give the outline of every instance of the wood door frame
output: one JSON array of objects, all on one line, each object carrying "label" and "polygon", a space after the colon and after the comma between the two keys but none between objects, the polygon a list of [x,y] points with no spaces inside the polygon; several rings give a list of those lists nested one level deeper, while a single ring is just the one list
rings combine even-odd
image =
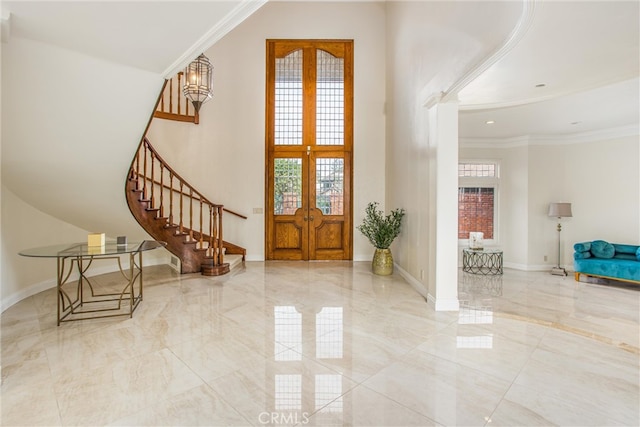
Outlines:
[{"label": "wood door frame", "polygon": [[[274,234],[272,219],[273,213],[274,188],[271,184],[274,180],[273,160],[286,152],[297,152],[303,156],[312,152],[316,153],[342,151],[345,161],[345,173],[348,169],[348,176],[344,176],[344,198],[343,255],[338,259],[353,260],[353,40],[323,40],[267,39],[266,44],[266,93],[265,116],[265,260],[274,259],[274,244],[271,240]],[[316,63],[303,60],[302,70],[304,94],[313,94],[313,96],[303,96],[303,139],[301,145],[275,145],[275,107],[275,61],[277,57],[283,57],[298,49],[308,52],[315,54],[316,49],[323,50],[333,55],[344,59],[344,126],[343,145],[315,145],[315,119]],[[311,194],[308,177],[303,177],[303,211],[308,214]],[[306,254],[302,259],[309,259],[307,247]],[[312,75],[313,79],[305,78]]]}]

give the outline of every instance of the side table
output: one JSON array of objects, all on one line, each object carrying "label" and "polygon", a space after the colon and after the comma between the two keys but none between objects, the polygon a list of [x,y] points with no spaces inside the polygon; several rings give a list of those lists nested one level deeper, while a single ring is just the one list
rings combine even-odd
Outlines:
[{"label": "side table", "polygon": [[463,271],[474,274],[493,275],[499,275],[503,274],[503,251],[498,249],[477,249],[463,248]]},{"label": "side table", "polygon": [[[90,319],[103,317],[126,316],[132,317],[133,313],[143,298],[142,252],[164,247],[167,243],[158,241],[145,241],[141,242],[118,245],[114,241],[99,247],[90,247],[85,243],[76,243],[34,248],[21,251],[19,255],[28,257],[57,258],[57,300],[58,312],[57,316],[58,326],[61,322]],[[116,259],[120,272],[124,279],[121,290],[116,288],[116,292],[99,293],[96,287],[86,273],[95,259]],[[128,268],[122,268],[121,255],[128,255],[129,260]]]}]

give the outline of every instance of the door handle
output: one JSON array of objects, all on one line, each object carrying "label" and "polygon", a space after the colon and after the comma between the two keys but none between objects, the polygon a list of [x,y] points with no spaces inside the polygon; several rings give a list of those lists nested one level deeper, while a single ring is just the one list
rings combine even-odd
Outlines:
[{"label": "door handle", "polygon": [[310,220],[313,221],[314,219],[314,217],[312,216],[310,216]]},{"label": "door handle", "polygon": [[308,219],[307,215],[306,217],[305,215],[303,218],[304,221],[307,221]]}]

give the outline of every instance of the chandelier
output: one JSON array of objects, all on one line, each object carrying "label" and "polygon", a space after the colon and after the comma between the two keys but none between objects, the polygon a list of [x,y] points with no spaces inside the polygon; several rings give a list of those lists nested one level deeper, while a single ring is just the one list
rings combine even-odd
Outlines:
[{"label": "chandelier", "polygon": [[212,98],[213,91],[212,86],[213,80],[212,78],[213,68],[208,58],[203,53],[185,68],[185,83],[183,86],[183,95],[192,102],[196,112],[198,112],[202,104]]}]

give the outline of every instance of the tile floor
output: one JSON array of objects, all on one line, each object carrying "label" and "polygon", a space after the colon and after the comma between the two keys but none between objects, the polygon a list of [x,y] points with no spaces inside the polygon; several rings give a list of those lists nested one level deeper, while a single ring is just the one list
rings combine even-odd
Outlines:
[{"label": "tile floor", "polygon": [[[571,426],[640,425],[640,398],[639,337],[640,289],[576,283],[571,276],[564,278],[543,273],[506,270],[504,276],[484,277],[459,273],[460,312],[435,312],[397,273],[390,277],[372,276],[369,263],[272,263],[250,262],[229,275],[215,278],[192,275],[179,276],[166,266],[146,267],[145,298],[132,318],[117,318],[55,324],[55,291],[49,290],[26,299],[6,310],[1,317],[2,360],[1,425],[92,426],[159,425],[254,426],[268,425],[353,426]],[[98,280],[108,284],[112,275],[104,275]]]}]

